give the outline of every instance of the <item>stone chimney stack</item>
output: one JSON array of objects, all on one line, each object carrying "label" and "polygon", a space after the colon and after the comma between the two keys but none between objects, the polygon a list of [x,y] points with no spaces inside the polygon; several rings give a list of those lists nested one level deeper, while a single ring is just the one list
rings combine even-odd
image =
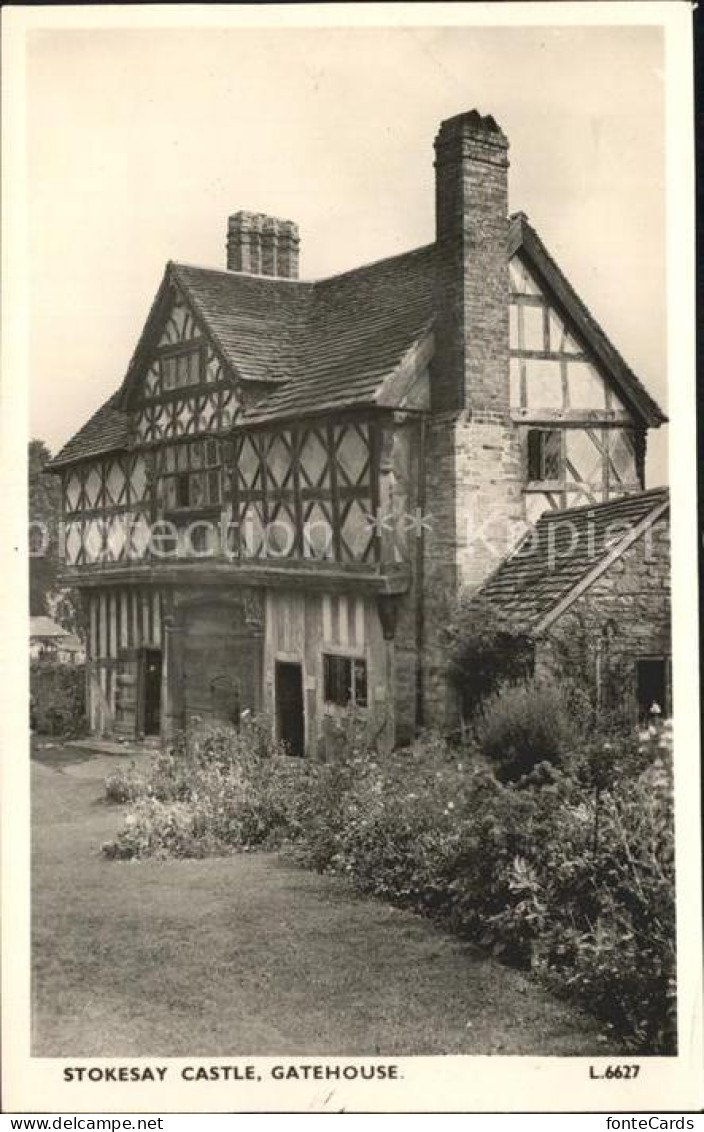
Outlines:
[{"label": "stone chimney stack", "polygon": [[299,237],[298,226],[290,221],[246,211],[239,211],[229,217],[227,240],[227,270],[250,274],[297,279],[299,270]]},{"label": "stone chimney stack", "polygon": [[518,430],[511,420],[509,367],[508,177],[507,140],[493,118],[473,110],[443,122],[435,141],[436,195],[435,346],[430,375],[431,405],[425,451],[425,508],[428,514],[424,543],[424,711],[426,725],[456,725],[458,705],[447,678],[447,644],[442,632],[460,590],[475,591],[512,548],[524,530],[522,460]]},{"label": "stone chimney stack", "polygon": [[439,412],[458,409],[508,412],[509,403],[509,358],[507,233],[508,229],[508,141],[493,118],[473,110],[443,121],[435,141],[437,282],[436,353],[432,385],[432,407]]}]

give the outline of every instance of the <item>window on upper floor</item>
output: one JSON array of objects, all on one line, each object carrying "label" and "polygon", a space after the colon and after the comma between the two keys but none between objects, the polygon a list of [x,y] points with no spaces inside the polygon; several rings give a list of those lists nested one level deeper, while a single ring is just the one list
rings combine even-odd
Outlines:
[{"label": "window on upper floor", "polygon": [[222,499],[221,470],[222,458],[220,441],[208,439],[165,446],[159,453],[158,488],[157,496],[160,504],[165,510],[220,506]]},{"label": "window on upper floor", "polygon": [[563,479],[562,437],[561,429],[529,429],[527,440],[527,478],[529,482],[556,482]]},{"label": "window on upper floor", "polygon": [[159,365],[162,391],[167,392],[188,386],[200,384],[201,380],[201,349],[197,347],[176,353],[164,356],[159,359]]}]

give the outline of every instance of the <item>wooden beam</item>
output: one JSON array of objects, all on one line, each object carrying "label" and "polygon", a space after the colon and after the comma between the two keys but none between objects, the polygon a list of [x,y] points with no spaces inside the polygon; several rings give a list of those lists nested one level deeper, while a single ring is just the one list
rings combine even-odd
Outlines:
[{"label": "wooden beam", "polygon": [[172,586],[196,587],[253,585],[276,588],[368,593],[402,593],[408,590],[410,583],[410,567],[404,563],[389,563],[373,566],[356,563],[338,563],[317,560],[308,562],[291,560],[272,562],[264,560],[250,560],[245,564],[239,562],[227,563],[202,560],[183,563],[135,566],[118,563],[107,567],[74,568],[63,572],[60,577],[61,583],[91,589],[117,584],[131,587]]}]

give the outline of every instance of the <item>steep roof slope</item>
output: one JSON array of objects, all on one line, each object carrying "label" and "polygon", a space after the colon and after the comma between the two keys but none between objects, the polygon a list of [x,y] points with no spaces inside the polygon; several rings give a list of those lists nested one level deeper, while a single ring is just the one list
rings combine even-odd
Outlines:
[{"label": "steep roof slope", "polygon": [[622,554],[639,534],[669,509],[669,491],[665,486],[595,505],[545,512],[512,554],[505,559],[483,585],[480,593],[498,606],[521,628],[538,629],[548,615],[593,574],[597,574]]},{"label": "steep roof slope", "polygon": [[118,407],[119,392],[111,396],[89,419],[86,423],[67,443],[47,465],[48,469],[59,469],[78,460],[96,456],[124,448],[129,438],[129,415]]},{"label": "steep roof slope", "polygon": [[[237,381],[254,383],[263,396],[242,415],[242,426],[344,407],[377,404],[385,380],[397,371],[406,355],[431,332],[435,313],[434,280],[435,245],[430,245],[320,281],[310,282],[249,275],[170,262],[121,387],[56,456],[50,466],[55,469],[82,458],[96,456],[126,445],[130,426],[125,400],[139,375],[170,289],[176,287]],[[508,258],[521,253],[635,412],[649,425],[656,426],[667,419],[577,295],[521,212],[510,219],[507,247]]]},{"label": "steep roof slope", "polygon": [[244,380],[278,384],[289,380],[297,355],[297,344],[301,326],[306,324],[314,285],[306,282],[249,275],[170,262],[170,272],[237,377]]},{"label": "steep roof slope", "polygon": [[313,287],[304,325],[300,326],[296,341],[296,357],[291,362],[291,380],[268,395],[263,402],[244,415],[244,423],[373,402],[384,379],[393,374],[407,352],[430,328],[433,317],[433,246],[428,246],[316,283]]}]

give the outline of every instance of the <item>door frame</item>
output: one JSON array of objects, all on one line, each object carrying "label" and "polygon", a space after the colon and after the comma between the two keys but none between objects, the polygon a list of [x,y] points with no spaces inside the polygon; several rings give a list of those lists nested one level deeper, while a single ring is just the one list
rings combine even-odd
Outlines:
[{"label": "door frame", "polygon": [[163,686],[164,664],[164,650],[151,644],[143,644],[137,649],[138,657],[137,687],[136,724],[136,735],[146,737],[145,727],[146,707],[146,675],[147,653],[159,653],[161,664],[159,699],[159,729],[153,735],[161,736],[164,724],[164,701]]},{"label": "door frame", "polygon": [[662,707],[662,718],[672,717],[672,680],[671,655],[666,653],[657,654],[651,653],[634,657],[634,706],[636,719],[640,721],[639,684],[639,662],[658,662],[663,664],[664,700]]},{"label": "door frame", "polygon": [[304,662],[300,656],[276,652],[274,659],[273,683],[274,715],[273,723],[275,740],[280,740],[279,709],[279,702],[277,686],[277,670],[279,665],[297,666],[300,670],[301,676],[303,739],[303,750],[300,757],[305,757],[308,750],[308,715],[306,699],[306,683]]}]

